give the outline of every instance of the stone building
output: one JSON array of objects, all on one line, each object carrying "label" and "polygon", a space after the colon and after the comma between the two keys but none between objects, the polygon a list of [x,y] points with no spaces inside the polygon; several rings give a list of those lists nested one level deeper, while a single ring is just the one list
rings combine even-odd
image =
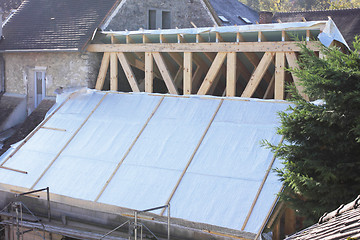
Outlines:
[{"label": "stone building", "polygon": [[[1,87],[7,93],[18,94],[26,97],[28,115],[36,108],[45,97],[55,96],[55,89],[85,87],[93,88],[100,65],[100,58],[98,54],[85,52],[87,44],[97,36],[97,30],[135,30],[141,28],[145,29],[197,27],[220,25],[227,20],[219,20],[217,13],[218,8],[213,8],[210,2],[202,0],[185,0],[175,1],[153,0],[149,1],[133,0],[109,0],[100,2],[95,0],[86,0],[76,1],[66,0],[61,2],[53,0],[30,0],[23,3],[6,23],[3,27],[3,38],[0,42],[0,53],[3,60],[0,74],[4,80]],[[234,0],[234,6],[239,6],[246,9],[245,15],[250,19],[249,10],[246,6]]]}]

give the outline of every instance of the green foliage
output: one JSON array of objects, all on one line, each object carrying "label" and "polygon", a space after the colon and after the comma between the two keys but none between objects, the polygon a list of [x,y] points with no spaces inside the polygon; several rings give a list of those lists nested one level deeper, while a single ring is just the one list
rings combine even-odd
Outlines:
[{"label": "green foliage", "polygon": [[239,0],[239,1],[252,8],[258,11],[263,11],[282,12],[293,11],[316,10],[338,9],[349,8],[353,8],[360,7],[360,0]]},{"label": "green foliage", "polygon": [[328,48],[322,47],[322,53],[326,57],[320,58],[303,45],[299,61],[299,69],[291,69],[300,80],[305,89],[305,93],[312,99],[322,99],[324,104],[315,104],[304,100],[297,94],[294,86],[290,90],[293,97],[292,101],[293,105],[285,112],[280,112],[281,126],[277,132],[284,136],[284,142],[278,146],[272,145],[266,142],[267,146],[271,148],[284,163],[284,169],[276,169],[287,190],[281,194],[281,199],[289,203],[300,215],[304,216],[313,224],[324,213],[336,209],[340,204],[352,201],[360,192],[360,59],[359,55],[360,49],[360,39],[356,37],[353,45],[355,49],[346,54],[334,47]]}]

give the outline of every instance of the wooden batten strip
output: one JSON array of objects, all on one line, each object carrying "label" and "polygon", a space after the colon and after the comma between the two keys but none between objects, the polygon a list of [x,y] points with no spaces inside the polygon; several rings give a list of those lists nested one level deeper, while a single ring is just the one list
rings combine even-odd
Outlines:
[{"label": "wooden batten strip", "polygon": [[127,59],[124,53],[120,52],[116,54],[118,55],[117,56],[123,69],[126,76],[133,92],[140,92],[140,90],[135,76]]},{"label": "wooden batten strip", "polygon": [[61,131],[66,132],[66,129],[64,129],[56,128],[43,126],[40,128],[44,129],[57,131]]},{"label": "wooden batten strip", "polygon": [[47,167],[37,179],[31,187],[30,189],[34,189],[34,188],[54,163],[75,137],[82,128],[86,123],[88,120],[100,105],[108,94],[107,92],[101,99],[98,103],[94,108],[83,122],[79,127],[73,134],[71,137],[65,144],[55,157],[50,163]]},{"label": "wooden batten strip", "polygon": [[261,80],[267,70],[267,69],[272,61],[273,57],[274,57],[275,53],[271,52],[266,52],[254,72],[241,96],[242,97],[246,97],[250,98],[256,90],[256,89],[260,83]]},{"label": "wooden batten strip", "polygon": [[275,59],[275,84],[274,95],[274,99],[280,100],[284,100],[285,98],[285,54],[282,52],[278,52],[280,53],[276,53]]},{"label": "wooden batten strip", "polygon": [[227,68],[226,87],[226,96],[228,97],[232,97],[236,95],[236,84],[237,76],[236,78],[237,68],[237,59],[236,52],[230,52],[232,53],[227,53]]},{"label": "wooden batten strip", "polygon": [[98,75],[95,88],[97,90],[102,90],[103,88],[106,76],[109,65],[110,57],[110,53],[106,52],[104,52]]},{"label": "wooden batten strip", "polygon": [[219,72],[226,57],[226,53],[224,52],[219,52],[216,56],[203,82],[200,87],[199,91],[196,93],[199,95],[206,95],[208,92],[214,81],[214,80]]},{"label": "wooden batten strip", "polygon": [[145,55],[145,92],[151,93],[153,92],[153,88],[154,70],[153,57],[151,52],[146,52]]},{"label": "wooden batten strip", "polygon": [[113,91],[118,91],[118,62],[116,53],[112,52],[114,53],[110,53],[110,90]]},{"label": "wooden batten strip", "polygon": [[[262,190],[269,175],[271,170],[272,170],[274,162],[275,162],[276,156],[277,153],[275,152],[267,170],[260,186],[255,197],[250,209],[244,222],[242,226],[241,231],[244,231],[245,228],[251,215],[254,208]],[[279,143],[280,144],[283,142],[284,138],[285,137],[282,137]]]},{"label": "wooden batten strip", "polygon": [[124,161],[141,135],[148,124],[156,112],[163,101],[165,97],[163,95],[143,126],[130,146],[127,151],[117,165],[115,169],[106,182],[95,199],[94,201],[97,202],[113,178],[120,167]]},{"label": "wooden batten strip", "polygon": [[8,167],[2,166],[0,166],[0,169],[3,169],[16,172],[26,174],[28,174],[28,172],[21,170]]},{"label": "wooden batten strip", "polygon": [[[194,158],[195,155],[203,141],[206,135],[216,116],[219,111],[219,110],[223,103],[224,99],[221,99],[221,100],[210,121],[202,136],[194,150],[182,173],[177,182],[168,199],[165,204],[165,205],[169,204],[171,200],[179,186],[185,174],[191,163]],[[163,209],[160,215],[162,216],[164,213],[166,209]]]},{"label": "wooden batten strip", "polygon": [[152,53],[155,61],[159,69],[162,76],[169,91],[169,93],[174,94],[178,94],[178,92],[175,86],[174,82],[168,69],[163,58],[159,52],[154,52]]},{"label": "wooden batten strip", "polygon": [[73,92],[66,100],[62,102],[60,106],[55,110],[31,132],[15,149],[0,165],[1,166],[3,166],[10,158],[14,156],[25,143],[28,142],[31,137],[48,122],[58,110],[64,106],[73,96],[77,94],[77,92]]},{"label": "wooden batten strip", "polygon": [[192,77],[193,67],[192,56],[192,52],[184,52],[184,67],[183,71],[184,71],[183,77],[184,75],[183,86],[183,93],[184,95],[188,95],[192,93]]},{"label": "wooden batten strip", "polygon": [[[297,58],[295,52],[288,52],[286,53],[285,53],[288,64],[290,68],[297,68],[299,67],[297,62]],[[292,77],[297,90],[298,90],[299,94],[306,100],[309,101],[309,97],[304,93],[304,87],[300,85],[300,82],[297,76],[294,75],[292,71],[291,73]]]}]

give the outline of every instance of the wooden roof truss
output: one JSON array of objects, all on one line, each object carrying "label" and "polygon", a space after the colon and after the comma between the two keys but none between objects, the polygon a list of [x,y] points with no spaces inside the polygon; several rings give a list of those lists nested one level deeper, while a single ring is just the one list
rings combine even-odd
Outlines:
[{"label": "wooden roof truss", "polygon": [[[106,77],[109,69],[110,86],[108,90],[119,91],[119,66],[123,71],[127,81],[133,92],[145,91],[150,93],[157,92],[154,82],[154,78],[162,81],[166,87],[165,92],[172,94],[180,94],[217,95],[231,97],[237,96],[250,98],[254,97],[268,99],[286,99],[285,83],[294,83],[301,94],[306,98],[296,76],[286,72],[286,68],[297,68],[297,55],[300,50],[299,43],[306,43],[308,47],[318,52],[318,41],[310,41],[311,38],[321,32],[321,25],[316,28],[293,31],[279,30],[274,31],[226,32],[187,34],[153,34],[145,33],[127,34],[107,33],[105,38],[110,39],[109,43],[103,42],[89,45],[87,51],[92,52],[102,52],[103,56],[96,84],[96,90],[103,90]],[[145,73],[143,79],[137,79],[134,69],[140,70]],[[303,41],[294,41],[294,34]]]}]

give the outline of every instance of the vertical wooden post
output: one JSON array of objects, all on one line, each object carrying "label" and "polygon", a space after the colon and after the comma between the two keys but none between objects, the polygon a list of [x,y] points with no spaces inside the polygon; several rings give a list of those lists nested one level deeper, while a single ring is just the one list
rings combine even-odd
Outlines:
[{"label": "vertical wooden post", "polygon": [[274,97],[275,99],[284,100],[285,93],[284,95],[285,89],[285,53],[281,52],[277,52],[276,54],[275,65],[275,84]]},{"label": "vertical wooden post", "polygon": [[151,52],[146,52],[145,55],[145,92],[152,93],[153,91],[153,87],[154,71],[153,73],[154,66],[153,61],[153,57]]},{"label": "vertical wooden post", "polygon": [[231,97],[235,96],[236,92],[236,63],[237,61],[236,52],[231,52],[227,53],[227,67],[226,86],[226,95],[227,97]]},{"label": "vertical wooden post", "polygon": [[286,208],[285,213],[285,222],[284,231],[285,235],[290,235],[294,233],[295,233],[296,229],[296,218],[295,211],[289,208]]},{"label": "vertical wooden post", "polygon": [[109,65],[110,54],[108,52],[104,52],[102,60],[100,67],[99,73],[97,79],[95,89],[100,90],[102,91],[105,80]]},{"label": "vertical wooden post", "polygon": [[118,62],[116,53],[110,53],[110,90],[113,91],[118,91]]},{"label": "vertical wooden post", "polygon": [[193,69],[192,56],[192,52],[184,52],[184,71],[183,78],[184,76],[183,85],[183,93],[184,95],[188,95],[192,93],[192,75]]}]

